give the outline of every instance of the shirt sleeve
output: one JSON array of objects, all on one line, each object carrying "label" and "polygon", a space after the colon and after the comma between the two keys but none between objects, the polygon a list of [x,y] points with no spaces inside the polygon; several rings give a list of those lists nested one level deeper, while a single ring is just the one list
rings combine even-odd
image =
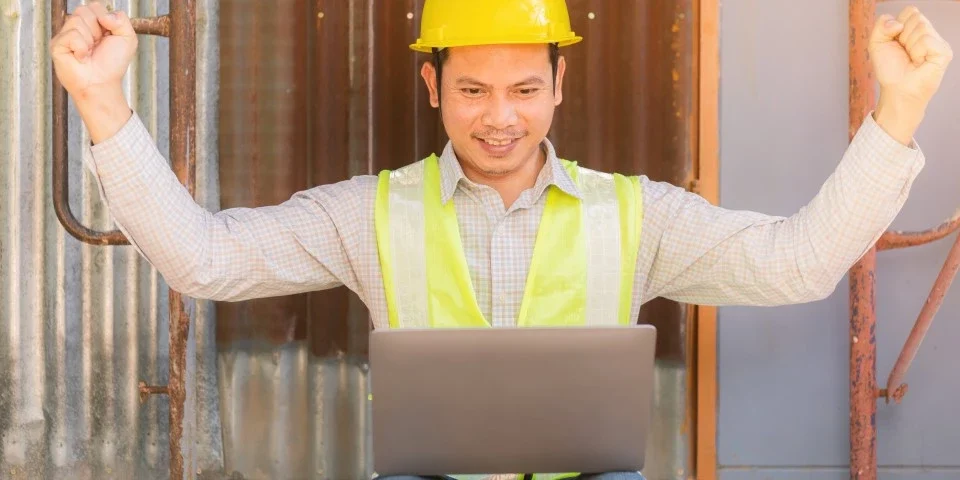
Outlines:
[{"label": "shirt sleeve", "polygon": [[714,206],[699,196],[669,184],[644,180],[645,212],[639,261],[647,273],[642,293],[642,302],[658,297],[705,305],[747,305],[768,306],[808,302],[821,299],[831,294],[848,270],[878,239],[896,217],[907,198],[912,183],[924,165],[923,154],[914,142],[907,146],[890,137],[869,114],[847,148],[837,168],[813,199],[797,213],[789,217],[772,216],[750,211],[735,211]]},{"label": "shirt sleeve", "polygon": [[346,251],[344,237],[358,234],[357,219],[370,186],[375,186],[368,179],[359,178],[299,192],[280,205],[256,208],[233,208],[211,213],[197,204],[172,171],[135,112],[125,125],[112,137],[84,150],[84,161],[98,183],[102,196],[119,228],[131,243],[163,276],[170,287],[190,297],[226,301],[293,294],[345,285],[362,295]]}]

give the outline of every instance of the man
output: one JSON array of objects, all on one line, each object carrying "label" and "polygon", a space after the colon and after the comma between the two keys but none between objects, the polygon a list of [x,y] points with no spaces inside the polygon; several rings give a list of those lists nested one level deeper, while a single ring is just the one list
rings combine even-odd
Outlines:
[{"label": "man", "polygon": [[[788,218],[718,208],[677,187],[638,176],[609,175],[582,168],[560,158],[546,137],[556,108],[561,104],[565,62],[558,50],[582,40],[571,31],[564,0],[426,0],[420,37],[411,48],[433,55],[420,72],[450,139],[442,154],[379,176],[363,176],[297,193],[281,205],[253,209],[239,208],[212,214],[199,207],[175,178],[121,91],[121,80],[138,45],[128,17],[95,3],[75,10],[50,45],[57,76],[74,100],[93,141],[84,158],[101,185],[112,214],[130,241],[164,276],[170,287],[193,297],[229,301],[297,293],[345,285],[355,291],[370,309],[374,328],[618,324],[634,322],[643,303],[658,296],[699,304],[777,305],[813,301],[828,296],[848,269],[876,240],[897,215],[925,159],[912,139],[952,57],[951,49],[915,7],[905,8],[897,18],[880,17],[872,33],[869,52],[881,88],[877,109],[869,115],[818,195],[800,212]],[[639,479],[637,472],[613,472],[582,476],[594,479]]]}]

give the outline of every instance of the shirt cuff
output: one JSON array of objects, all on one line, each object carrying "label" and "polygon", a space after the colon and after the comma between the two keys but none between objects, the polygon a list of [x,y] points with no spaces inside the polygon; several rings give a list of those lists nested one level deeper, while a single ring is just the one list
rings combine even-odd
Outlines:
[{"label": "shirt cuff", "polygon": [[924,166],[925,162],[924,154],[915,139],[911,139],[910,145],[905,145],[888,134],[875,120],[871,110],[865,117],[850,146],[855,154],[859,168],[859,173],[863,175],[876,185],[898,188],[903,187],[904,181],[908,182],[917,176]]},{"label": "shirt cuff", "polygon": [[155,153],[156,147],[154,140],[136,112],[132,112],[131,116],[123,126],[112,136],[95,145],[88,145],[84,147],[82,156],[86,165],[94,176],[105,185],[114,185],[126,183],[138,176],[156,174],[155,170],[159,168],[170,168],[167,164],[157,165],[163,158]]}]

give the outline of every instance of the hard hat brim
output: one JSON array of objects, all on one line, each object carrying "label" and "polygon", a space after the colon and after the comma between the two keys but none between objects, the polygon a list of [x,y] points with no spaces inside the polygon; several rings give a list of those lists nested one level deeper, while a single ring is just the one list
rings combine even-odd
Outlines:
[{"label": "hard hat brim", "polygon": [[499,40],[486,38],[482,40],[476,39],[453,39],[441,42],[435,42],[419,41],[409,46],[412,50],[425,53],[431,53],[434,48],[440,49],[452,47],[490,45],[529,44],[543,44],[545,45],[555,43],[560,47],[564,47],[578,43],[582,41],[584,37],[574,35],[560,39],[545,39],[541,38],[531,39],[520,39],[512,38]]}]

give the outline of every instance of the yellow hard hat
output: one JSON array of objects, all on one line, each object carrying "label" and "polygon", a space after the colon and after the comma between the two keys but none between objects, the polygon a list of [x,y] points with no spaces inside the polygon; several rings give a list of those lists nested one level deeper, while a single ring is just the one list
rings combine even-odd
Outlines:
[{"label": "yellow hard hat", "polygon": [[434,48],[475,45],[526,43],[556,43],[560,46],[567,46],[581,41],[582,37],[575,35],[571,28],[568,11],[565,0],[426,0],[422,13],[420,38],[410,46],[413,50],[430,53]]}]

